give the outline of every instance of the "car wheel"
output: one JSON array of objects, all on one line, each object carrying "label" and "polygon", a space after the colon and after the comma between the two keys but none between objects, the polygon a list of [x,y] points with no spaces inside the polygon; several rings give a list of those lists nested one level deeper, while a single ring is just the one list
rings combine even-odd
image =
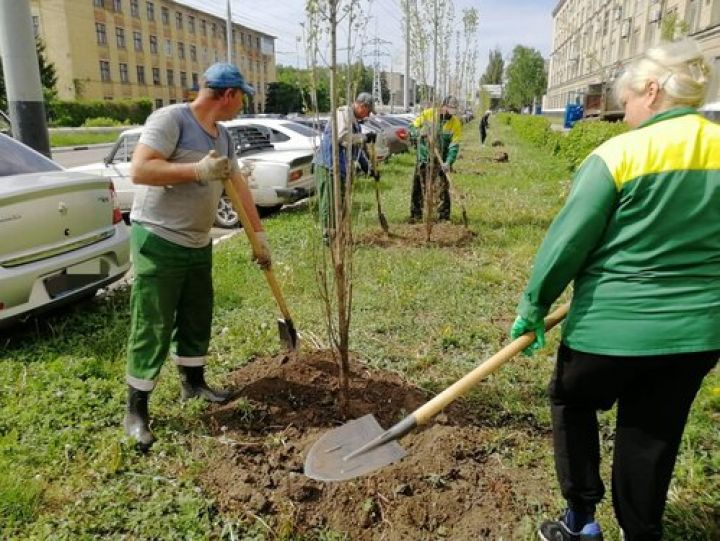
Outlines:
[{"label": "car wheel", "polygon": [[232,228],[237,226],[239,221],[238,215],[233,206],[229,197],[224,192],[219,202],[215,219],[215,225],[224,228]]},{"label": "car wheel", "polygon": [[281,204],[271,206],[267,207],[256,206],[257,210],[260,217],[266,217],[276,213],[282,208],[282,204]]}]

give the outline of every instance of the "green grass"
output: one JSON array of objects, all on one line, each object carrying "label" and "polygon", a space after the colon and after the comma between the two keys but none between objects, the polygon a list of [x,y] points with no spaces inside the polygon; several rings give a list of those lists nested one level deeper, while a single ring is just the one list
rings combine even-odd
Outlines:
[{"label": "green grass", "polygon": [[[171,363],[166,364],[150,404],[159,441],[149,456],[138,456],[123,438],[120,426],[124,409],[124,356],[128,325],[128,291],[123,291],[4,332],[0,337],[0,539],[270,539],[264,523],[221,514],[197,482],[198,473],[213,458],[214,446],[200,419],[206,406],[196,401],[182,404],[177,400],[179,385]],[[511,163],[497,165],[480,158],[491,156],[492,149],[478,147],[476,122],[467,127],[454,181],[467,194],[470,226],[478,236],[464,248],[358,248],[355,255],[354,305],[351,348],[370,365],[404,373],[410,380],[430,390],[440,390],[503,345],[537,246],[568,190],[568,173],[561,162],[518,141],[506,126],[493,125],[490,138],[506,141]],[[209,379],[216,383],[253,356],[277,353],[276,307],[260,272],[248,260],[249,249],[242,234],[219,244],[215,252],[216,303]],[[716,369],[706,381],[694,407],[678,462],[666,514],[667,540],[717,540],[720,511],[720,435],[720,375]],[[519,358],[490,377],[469,397],[498,427],[488,431],[488,445],[513,465],[552,468],[552,454],[547,437],[518,442],[515,428],[503,426],[502,419],[533,417],[542,427],[550,427],[546,393],[558,333],[551,333],[550,345],[532,359]],[[322,251],[319,231],[307,208],[283,212],[265,221],[275,255],[277,275],[305,344],[328,345],[316,279],[316,264]],[[406,154],[383,166],[383,206],[391,227],[407,218],[413,158]],[[363,179],[356,184],[357,231],[377,228],[372,183]],[[618,538],[610,503],[604,502],[599,516],[610,540]],[[318,531],[305,538],[339,541],[345,537],[332,531]],[[601,416],[603,434],[612,434],[613,412]],[[609,480],[609,438],[605,437],[604,479]],[[240,402],[237,415],[253,416],[252,408]],[[538,517],[525,517],[529,532]],[[459,208],[455,200],[454,217],[459,222]],[[286,539],[302,539],[288,531]]]},{"label": "green grass", "polygon": [[51,147],[78,146],[83,145],[105,143],[113,143],[117,140],[119,131],[102,133],[86,132],[62,133],[50,133],[50,143]]}]

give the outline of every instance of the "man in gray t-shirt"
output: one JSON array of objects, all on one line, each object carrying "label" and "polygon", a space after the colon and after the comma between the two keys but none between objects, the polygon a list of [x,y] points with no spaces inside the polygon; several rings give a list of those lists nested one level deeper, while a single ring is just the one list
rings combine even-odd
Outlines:
[{"label": "man in gray t-shirt", "polygon": [[142,186],[142,190],[136,195],[131,213],[131,249],[135,276],[131,296],[131,321],[127,365],[128,401],[124,425],[126,434],[136,439],[139,449],[146,452],[155,440],[149,428],[148,399],[169,350],[180,372],[183,399],[199,396],[212,402],[224,402],[231,393],[210,388],[205,381],[204,370],[210,337],[213,300],[212,277],[212,245],[209,235],[225,181],[230,180],[238,193],[261,246],[252,255],[261,266],[269,267],[271,260],[270,250],[250,192],[238,168],[232,140],[227,130],[216,122],[234,118],[242,107],[245,95],[253,95],[254,91],[233,64],[218,63],[211,66],[204,74],[203,86],[192,103],[169,106],[155,111],[147,120],[132,159],[131,173],[133,182]]}]

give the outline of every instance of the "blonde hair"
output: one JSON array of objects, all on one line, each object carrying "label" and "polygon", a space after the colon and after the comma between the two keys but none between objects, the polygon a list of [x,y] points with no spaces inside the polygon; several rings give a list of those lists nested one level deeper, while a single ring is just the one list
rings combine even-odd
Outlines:
[{"label": "blonde hair", "polygon": [[712,75],[712,71],[697,43],[689,38],[678,42],[666,43],[650,49],[627,66],[622,74],[614,83],[614,93],[618,100],[622,100],[626,92],[630,90],[638,94],[643,93],[649,80],[656,80],[664,93],[664,99],[660,106],[664,109],[680,106],[699,107],[704,101]]}]

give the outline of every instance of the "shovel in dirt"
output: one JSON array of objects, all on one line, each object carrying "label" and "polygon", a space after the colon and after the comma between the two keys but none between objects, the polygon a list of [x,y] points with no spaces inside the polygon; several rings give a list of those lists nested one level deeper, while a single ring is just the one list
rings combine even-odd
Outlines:
[{"label": "shovel in dirt", "polygon": [[[378,219],[382,229],[386,235],[389,233],[389,226],[386,218],[382,210],[379,189],[379,181],[375,180],[374,184],[377,204]],[[367,146],[371,164],[373,171],[377,173],[377,156],[374,142],[367,145]]]},{"label": "shovel in dirt", "polygon": [[[298,335],[286,304],[280,287],[271,268],[263,269],[263,272],[274,297],[283,316],[277,320],[280,342],[288,351],[296,351],[298,347]],[[238,194],[230,180],[224,181],[224,189],[237,213],[241,223],[250,243],[254,251],[259,247],[259,242],[252,227],[248,216],[243,206]]]},{"label": "shovel in dirt", "polygon": [[[458,194],[456,190],[453,190],[454,194],[457,195],[460,201],[461,211],[462,218],[464,227],[467,229],[469,224],[468,219],[465,203],[465,199],[464,195]],[[454,185],[448,173],[444,173],[449,185],[451,190],[453,189]],[[443,163],[442,157],[436,147],[435,150],[435,155],[438,162]]]},{"label": "shovel in dirt", "polygon": [[[481,380],[526,348],[534,341],[535,333],[531,332],[518,338],[504,347],[469,373],[386,431],[385,432],[372,414],[351,421],[326,433],[312,446],[305,460],[304,473],[309,477],[324,481],[339,481],[351,479],[369,473],[399,460],[405,456],[406,452],[396,441],[417,427],[426,424],[443,409],[452,402],[466,393]],[[563,305],[545,318],[545,328],[549,330],[563,320],[568,310],[568,305]]]}]

